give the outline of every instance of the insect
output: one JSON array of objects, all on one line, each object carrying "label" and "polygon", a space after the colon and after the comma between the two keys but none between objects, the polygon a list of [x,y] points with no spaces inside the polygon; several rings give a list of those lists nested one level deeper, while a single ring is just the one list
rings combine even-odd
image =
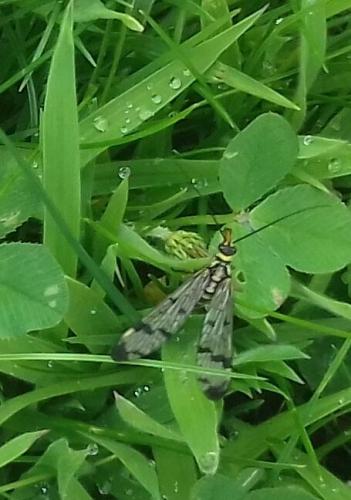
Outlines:
[{"label": "insect", "polygon": [[[200,303],[205,305],[207,309],[197,350],[197,360],[200,367],[220,369],[230,371],[233,352],[232,342],[233,324],[233,305],[231,285],[231,263],[236,252],[232,239],[231,229],[227,228],[222,231],[223,238],[218,247],[218,251],[210,265],[199,271],[167,297],[157,306],[139,323],[125,332],[118,343],[112,350],[111,357],[117,361],[123,361],[135,359],[149,355],[160,348],[162,344],[179,331],[195,308]],[[224,375],[204,374],[198,377],[204,392],[209,399],[218,400],[224,396],[231,378]],[[318,205],[294,211],[280,217],[237,239],[235,243],[243,240],[279,222],[308,210],[319,208],[325,208],[325,205]]]},{"label": "insect", "polygon": [[[197,351],[197,359],[200,367],[230,370],[232,357],[233,305],[231,287],[231,262],[236,251],[232,243],[232,231],[227,228],[222,231],[223,239],[218,247],[218,251],[212,263],[206,268],[199,271],[160,303],[138,324],[126,331],[112,351],[112,358],[117,361],[130,360],[146,356],[159,349],[161,345],[181,329],[188,317],[199,303],[207,304],[207,309]],[[226,391],[230,381],[229,377],[214,375],[200,375],[199,380],[207,397],[214,400],[220,399]]]}]

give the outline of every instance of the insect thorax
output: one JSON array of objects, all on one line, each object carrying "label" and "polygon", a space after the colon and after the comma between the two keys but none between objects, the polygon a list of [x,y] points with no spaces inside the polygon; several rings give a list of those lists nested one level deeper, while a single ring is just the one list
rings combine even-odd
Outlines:
[{"label": "insect thorax", "polygon": [[210,279],[204,291],[203,300],[210,300],[213,296],[217,289],[220,283],[224,280],[230,278],[231,272],[231,267],[230,262],[224,262],[217,257],[214,261],[209,268],[210,272]]}]

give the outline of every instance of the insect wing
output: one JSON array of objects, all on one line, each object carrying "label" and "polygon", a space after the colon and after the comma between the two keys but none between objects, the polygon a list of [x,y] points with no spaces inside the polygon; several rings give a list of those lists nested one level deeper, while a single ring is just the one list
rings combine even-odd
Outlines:
[{"label": "insect wing", "polygon": [[[230,370],[232,359],[232,346],[233,316],[231,290],[231,279],[228,277],[218,284],[207,313],[205,317],[204,324],[198,348],[198,363],[201,367],[206,368],[225,369]],[[199,379],[204,392],[209,399],[217,400],[223,396],[230,382],[230,377],[203,374]]]},{"label": "insect wing", "polygon": [[210,271],[206,268],[196,274],[182,285],[164,300],[155,308],[137,325],[127,330],[112,351],[112,358],[118,361],[134,359],[146,356],[155,351],[171,336],[181,328],[201,298],[205,288],[210,279]]}]

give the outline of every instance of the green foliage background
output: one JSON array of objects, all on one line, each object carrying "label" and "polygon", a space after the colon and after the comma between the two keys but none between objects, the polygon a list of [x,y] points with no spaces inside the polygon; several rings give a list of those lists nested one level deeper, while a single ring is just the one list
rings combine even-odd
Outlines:
[{"label": "green foliage background", "polygon": [[[351,376],[350,305],[351,219],[350,209],[351,147],[350,77],[351,65],[350,0],[294,0],[270,3],[221,0],[134,0],[133,5],[113,0],[0,0],[2,35],[0,190],[0,356],[1,390],[0,497],[15,499],[55,499],[272,500],[351,499],[349,483]],[[230,389],[224,400],[216,404],[206,399],[198,387],[195,347],[204,317],[201,311],[191,316],[181,335],[165,345],[159,358],[116,365],[108,354],[124,330],[144,314],[164,288],[173,289],[190,273],[208,264],[218,242],[220,225],[231,226],[238,247],[233,267],[235,296],[235,354]]]}]

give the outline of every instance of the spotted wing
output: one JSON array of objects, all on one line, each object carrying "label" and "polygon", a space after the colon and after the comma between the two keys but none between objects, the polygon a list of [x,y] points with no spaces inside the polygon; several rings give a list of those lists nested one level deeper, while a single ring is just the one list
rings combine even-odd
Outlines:
[{"label": "spotted wing", "polygon": [[145,317],[140,323],[126,331],[121,338],[119,342],[113,349],[111,354],[113,359],[120,361],[134,359],[146,356],[155,351],[171,336],[177,332],[184,324],[186,320],[202,297],[205,288],[210,279],[210,271],[206,268],[196,274],[182,285],[164,300]]},{"label": "spotted wing", "polygon": [[[225,369],[230,370],[232,359],[232,343],[233,321],[233,313],[231,291],[231,279],[228,277],[219,283],[212,299],[209,305],[208,311],[205,317],[204,324],[198,348],[198,363],[201,367],[206,368]],[[216,375],[209,375],[203,374],[199,379],[204,392],[209,399],[217,400],[223,396],[230,382],[230,378]]]}]

